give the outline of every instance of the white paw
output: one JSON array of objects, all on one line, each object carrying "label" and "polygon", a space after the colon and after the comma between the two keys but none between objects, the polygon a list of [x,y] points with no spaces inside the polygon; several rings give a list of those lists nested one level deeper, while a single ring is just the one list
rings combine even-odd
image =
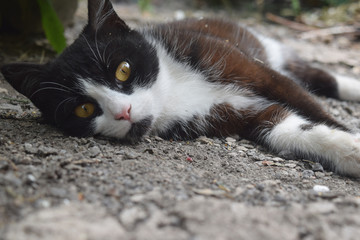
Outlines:
[{"label": "white paw", "polygon": [[335,76],[338,86],[339,95],[340,99],[344,100],[355,101],[360,101],[360,81],[346,76],[335,74]]},{"label": "white paw", "polygon": [[348,146],[344,146],[344,151],[338,155],[338,158],[336,166],[336,171],[340,174],[355,177],[360,177],[360,134],[356,134],[352,139],[352,143],[338,143],[341,144],[348,144]]}]

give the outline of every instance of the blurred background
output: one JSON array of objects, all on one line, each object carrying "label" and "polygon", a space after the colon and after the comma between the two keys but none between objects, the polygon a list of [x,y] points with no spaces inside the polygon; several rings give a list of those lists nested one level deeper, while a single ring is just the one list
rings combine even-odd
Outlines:
[{"label": "blurred background", "polygon": [[[314,34],[331,36],[336,35],[345,35],[352,40],[358,41],[360,34],[360,0],[354,0],[236,0],[112,0],[116,11],[131,25],[137,25],[142,22],[160,22],[172,20],[178,20],[188,17],[224,17],[252,23],[271,23],[281,25],[293,30],[303,32],[331,28],[324,33],[318,32]],[[69,44],[70,44],[86,23],[87,15],[87,0],[0,0],[0,32],[1,36],[16,35],[23,39],[30,39],[37,35],[37,43],[44,33],[53,50],[59,53]]]}]

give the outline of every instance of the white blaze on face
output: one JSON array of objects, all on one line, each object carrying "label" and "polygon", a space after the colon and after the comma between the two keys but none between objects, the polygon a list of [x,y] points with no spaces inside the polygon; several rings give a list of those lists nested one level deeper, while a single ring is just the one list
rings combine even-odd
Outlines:
[{"label": "white blaze on face", "polygon": [[[128,95],[111,89],[107,86],[95,84],[90,80],[82,80],[83,89],[86,94],[97,101],[103,113],[102,115],[98,116],[94,119],[94,123],[95,133],[118,138],[123,138],[131,128],[132,123],[140,121],[150,116],[153,111],[153,97],[150,90],[142,89],[135,90],[133,94]],[[116,119],[117,114],[121,113],[127,106],[131,106],[130,117],[130,121]]]}]

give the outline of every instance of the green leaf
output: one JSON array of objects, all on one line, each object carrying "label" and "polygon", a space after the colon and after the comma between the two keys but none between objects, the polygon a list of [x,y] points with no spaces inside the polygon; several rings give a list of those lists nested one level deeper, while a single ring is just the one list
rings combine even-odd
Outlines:
[{"label": "green leaf", "polygon": [[66,40],[64,34],[64,28],[57,15],[50,1],[51,0],[37,0],[38,3],[40,8],[41,15],[42,21],[42,25],[46,36],[52,46],[57,53],[60,53],[65,49],[66,45]]},{"label": "green leaf", "polygon": [[151,11],[152,7],[151,6],[151,0],[138,0],[138,5],[141,11],[141,12],[150,11]]}]

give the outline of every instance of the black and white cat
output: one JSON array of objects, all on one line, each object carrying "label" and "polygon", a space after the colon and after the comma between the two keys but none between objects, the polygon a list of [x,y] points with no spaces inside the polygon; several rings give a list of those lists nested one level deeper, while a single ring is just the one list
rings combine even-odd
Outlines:
[{"label": "black and white cat", "polygon": [[180,21],[157,25],[137,30],[130,29],[116,14],[109,0],[88,0],[89,22],[77,40],[52,62],[42,65],[18,63],[4,66],[1,71],[7,80],[15,89],[29,98],[41,111],[45,119],[68,134],[78,136],[88,136],[97,134],[134,141],[139,140],[144,134],[154,134],[169,139],[188,139],[203,135],[223,137],[236,134],[264,145],[275,151],[287,150],[302,156],[320,160],[340,174],[360,177],[360,135],[353,133],[346,127],[336,121],[325,112],[306,90],[338,99],[360,101],[360,81],[342,76],[338,76],[310,66],[277,42],[262,36],[254,31],[227,21],[210,19]]}]

